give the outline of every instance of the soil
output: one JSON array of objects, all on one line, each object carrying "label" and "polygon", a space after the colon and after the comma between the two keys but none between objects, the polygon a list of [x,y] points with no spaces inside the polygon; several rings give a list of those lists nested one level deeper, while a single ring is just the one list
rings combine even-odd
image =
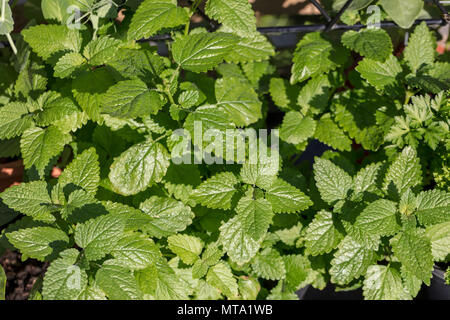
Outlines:
[{"label": "soil", "polygon": [[33,259],[29,259],[23,263],[21,260],[21,254],[7,250],[0,258],[0,263],[4,269],[7,277],[6,292],[6,300],[25,300],[27,299],[36,280],[45,273],[48,263],[43,263]]}]

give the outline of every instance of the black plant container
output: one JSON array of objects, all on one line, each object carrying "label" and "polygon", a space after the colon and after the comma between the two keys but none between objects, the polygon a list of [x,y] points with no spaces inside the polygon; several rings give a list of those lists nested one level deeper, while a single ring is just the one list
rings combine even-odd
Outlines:
[{"label": "black plant container", "polygon": [[[300,300],[363,300],[362,289],[347,291],[342,291],[336,292],[334,284],[328,284],[324,290],[320,290],[316,289],[311,286],[308,286],[298,291],[297,294]],[[437,267],[435,267],[430,287],[424,285],[415,300],[450,300],[450,286],[445,284],[444,271]]]}]

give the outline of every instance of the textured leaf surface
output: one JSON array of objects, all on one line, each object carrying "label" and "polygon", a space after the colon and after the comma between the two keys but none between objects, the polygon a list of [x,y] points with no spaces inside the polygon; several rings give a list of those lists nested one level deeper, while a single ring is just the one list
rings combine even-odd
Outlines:
[{"label": "textured leaf surface", "polygon": [[156,262],[160,258],[161,254],[158,248],[152,240],[144,236],[137,233],[131,233],[129,234],[125,234],[117,243],[117,244],[111,253],[120,265],[132,270],[143,269]]},{"label": "textured leaf surface", "polygon": [[41,177],[44,176],[44,173],[51,160],[62,152],[65,145],[71,141],[72,137],[68,134],[63,134],[57,127],[49,127],[45,129],[35,127],[27,130],[24,133],[21,140],[21,149],[25,167],[27,169],[35,167]]},{"label": "textured leaf surface", "polygon": [[86,287],[88,281],[86,272],[77,265],[77,261],[80,253],[75,249],[69,249],[63,252],[62,252],[59,258],[51,263],[44,277],[42,294],[44,299],[49,300],[76,300]]},{"label": "textured leaf surface", "polygon": [[28,114],[28,110],[25,104],[17,102],[13,102],[1,107],[0,108],[0,139],[9,139],[20,135],[27,129],[32,125],[32,118]]},{"label": "textured leaf surface", "polygon": [[450,221],[445,223],[438,224],[428,227],[426,230],[426,236],[430,239],[431,243],[432,251],[433,258],[438,261],[443,261],[450,253]]},{"label": "textured leaf surface", "polygon": [[385,199],[381,199],[373,202],[368,205],[358,217],[356,220],[355,226],[370,234],[380,236],[384,236],[393,235],[401,228],[397,221],[397,212],[398,212],[396,203]]},{"label": "textured leaf surface", "polygon": [[352,141],[336,123],[331,117],[328,112],[321,117],[317,123],[316,132],[315,130],[314,137],[320,141],[338,150],[343,151],[350,151],[351,149]]},{"label": "textured leaf surface", "polygon": [[436,189],[422,192],[417,196],[416,201],[417,209],[416,214],[420,223],[427,226],[431,225],[450,221],[450,193],[440,190]]},{"label": "textured leaf surface", "polygon": [[199,33],[186,36],[175,41],[174,42],[172,47],[174,60],[184,69],[195,72],[204,72],[212,69],[221,63],[228,54],[233,50],[233,46],[237,43],[239,38],[230,34],[217,32],[213,33]]},{"label": "textured leaf surface", "polygon": [[202,205],[212,209],[229,209],[231,206],[231,202],[233,195],[237,192],[235,186],[238,182],[237,178],[233,173],[229,172],[223,172],[225,173],[220,173],[212,177],[205,181],[199,186],[195,189],[191,196],[191,198]]},{"label": "textured leaf surface", "polygon": [[333,219],[333,214],[329,212],[325,211],[319,211],[315,216],[313,221],[309,225],[306,231],[306,242],[305,244],[308,251],[311,255],[318,255],[331,252],[340,242],[343,238],[343,236],[338,230]]},{"label": "textured leaf surface", "polygon": [[357,52],[363,56],[367,57],[371,59],[381,61],[385,61],[391,54],[393,50],[393,47],[391,39],[389,35],[385,30],[381,29],[367,29],[357,32],[352,30],[345,33],[342,37],[342,43],[348,48]]},{"label": "textured leaf surface", "polygon": [[310,199],[302,192],[288,183],[281,179],[277,179],[266,192],[266,199],[271,203],[272,207],[274,213],[293,213],[303,211],[313,204]]},{"label": "textured leaf surface", "polygon": [[411,147],[406,147],[402,152],[396,159],[389,167],[386,174],[384,184],[385,188],[389,190],[393,188],[393,193],[400,195],[404,193],[408,188],[412,188],[422,183],[421,168],[420,162],[417,156],[417,152]]},{"label": "textured leaf surface", "polygon": [[371,85],[380,90],[384,89],[385,87],[395,85],[397,81],[397,77],[402,71],[401,66],[396,57],[390,54],[390,57],[384,62],[373,60],[369,58],[364,58],[359,64],[356,69],[361,75],[364,79],[368,81]]},{"label": "textured leaf surface", "polygon": [[239,202],[236,208],[237,215],[220,227],[220,240],[224,249],[232,260],[239,264],[246,263],[256,254],[272,220],[273,215],[271,205],[267,200],[263,199],[254,200],[250,198],[244,197]]},{"label": "textured leaf surface", "polygon": [[243,36],[256,32],[256,19],[250,3],[246,0],[208,0],[205,11],[208,16],[218,21],[223,25],[227,27],[237,34]]},{"label": "textured leaf surface", "polygon": [[4,192],[0,194],[0,197],[7,206],[15,210],[31,217],[35,220],[47,222],[53,222],[56,218],[52,215],[49,207],[52,203],[47,187],[47,183],[44,181],[34,181],[36,182],[25,183],[9,188]]},{"label": "textured leaf surface", "polygon": [[47,259],[54,259],[58,253],[67,247],[69,242],[69,239],[65,232],[55,228],[49,227],[36,227],[34,228],[27,228],[7,234],[8,240],[25,256],[43,261]]},{"label": "textured leaf surface", "polygon": [[435,54],[436,40],[433,35],[430,31],[425,23],[423,23],[418,26],[415,29],[409,40],[408,45],[405,49],[404,55],[407,62],[412,71],[415,72],[423,65],[432,65],[435,59]]},{"label": "textured leaf surface", "polygon": [[27,29],[22,32],[24,39],[39,56],[46,60],[56,53],[71,51],[78,53],[81,47],[82,39],[81,35],[78,30],[70,29],[64,25],[37,25],[39,26],[34,26]]},{"label": "textured leaf surface", "polygon": [[409,272],[429,285],[434,263],[433,262],[431,242],[424,234],[415,229],[399,233],[396,237],[392,238],[390,242],[395,256],[402,264],[403,267]]},{"label": "textured leaf surface", "polygon": [[351,237],[347,236],[341,243],[338,250],[334,255],[331,265],[330,273],[331,275],[332,281],[338,284],[344,284],[348,283],[352,280],[357,278],[364,274],[369,266],[374,262],[375,252],[363,244],[356,241]]},{"label": "textured leaf surface", "polygon": [[314,165],[314,178],[316,182],[317,187],[323,200],[331,204],[336,201],[341,200],[346,198],[349,191],[352,187],[353,183],[352,178],[342,169],[329,160],[325,159],[317,158],[316,157]]},{"label": "textured leaf surface", "polygon": [[363,285],[363,291],[365,299],[370,300],[408,300],[410,297],[403,286],[401,275],[398,271],[388,266],[377,265],[373,265],[368,268]]},{"label": "textured leaf surface", "polygon": [[206,280],[210,285],[219,289],[223,294],[229,298],[234,298],[238,296],[238,285],[229,266],[224,263],[219,263],[213,267],[209,270],[207,275]]},{"label": "textured leaf surface", "polygon": [[145,232],[152,236],[159,238],[171,235],[181,231],[185,230],[187,226],[191,224],[194,217],[194,215],[190,207],[179,201],[169,198],[163,198],[154,196],[142,203],[141,202],[140,208],[143,212],[149,215],[153,219],[145,225],[141,227]]},{"label": "textured leaf surface", "polygon": [[198,238],[193,236],[185,235],[173,235],[168,238],[169,249],[173,252],[185,263],[189,265],[193,264],[197,260],[198,260],[203,248],[203,242]]},{"label": "textured leaf surface", "polygon": [[77,225],[75,232],[75,241],[78,246],[84,249],[84,253],[87,259],[93,261],[101,259],[112,251],[115,247],[124,229],[124,219],[116,215],[107,214],[94,219],[91,219],[84,223]]},{"label": "textured leaf surface", "polygon": [[142,143],[135,145],[127,150],[114,160],[110,170],[109,178],[114,187],[115,191],[123,195],[133,195],[145,190],[148,187],[157,182],[160,182],[165,175],[170,164],[169,160],[170,156],[165,147],[160,143],[151,141],[147,141]]},{"label": "textured leaf surface", "polygon": [[296,145],[306,141],[313,136],[316,129],[316,123],[310,116],[303,117],[300,112],[295,111],[291,111],[286,114],[283,120],[280,130],[280,138],[285,141]]},{"label": "textured leaf surface", "polygon": [[189,17],[185,9],[177,6],[176,2],[169,0],[145,0],[138,8],[132,19],[128,33],[128,39],[138,40],[142,38],[147,38],[154,35],[162,29],[165,28],[173,28],[188,23]]},{"label": "textured leaf surface", "polygon": [[123,267],[117,265],[111,264],[103,264],[102,268],[97,271],[95,280],[99,287],[106,293],[107,297],[111,300],[142,300],[142,294],[139,289],[138,285],[132,272]]},{"label": "textured leaf surface", "polygon": [[271,280],[280,280],[284,278],[286,273],[285,263],[279,252],[270,248],[268,248],[256,255],[252,262],[252,268],[256,275],[264,279]]},{"label": "textured leaf surface", "polygon": [[156,113],[165,103],[164,99],[156,91],[148,89],[146,84],[140,80],[125,80],[127,81],[122,81],[111,87],[103,97],[102,106],[102,112],[118,118],[131,119]]},{"label": "textured leaf surface", "polygon": [[257,121],[262,117],[261,111],[262,103],[258,100],[258,95],[250,85],[246,83],[242,83],[238,78],[224,78],[216,81],[216,87],[215,85],[217,105],[229,115],[229,119],[238,126],[241,127],[247,126]]}]

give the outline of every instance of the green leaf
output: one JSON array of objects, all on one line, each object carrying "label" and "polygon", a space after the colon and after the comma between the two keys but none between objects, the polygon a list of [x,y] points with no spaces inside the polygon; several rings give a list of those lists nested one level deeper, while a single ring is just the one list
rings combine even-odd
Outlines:
[{"label": "green leaf", "polygon": [[326,113],[319,119],[314,135],[319,141],[328,145],[338,150],[343,151],[350,151],[351,149],[352,141],[336,123],[331,117],[330,113]]},{"label": "green leaf", "polygon": [[218,21],[224,26],[230,29],[235,33],[241,36],[246,36],[252,33],[256,33],[256,19],[250,3],[246,0],[208,0],[205,9],[205,13],[211,18]]},{"label": "green leaf", "polygon": [[331,263],[330,275],[331,275],[332,282],[343,285],[348,283],[354,279],[356,279],[365,273],[367,269],[375,260],[375,251],[369,248],[363,244],[354,240],[351,236],[346,236],[339,246],[338,252],[335,252],[334,257]]},{"label": "green leaf", "polygon": [[86,272],[78,266],[79,252],[75,249],[68,249],[61,253],[59,258],[51,263],[44,277],[42,293],[45,300],[76,300],[86,287],[88,283],[88,278]]},{"label": "green leaf", "polygon": [[272,207],[274,213],[293,213],[300,212],[305,210],[312,205],[312,203],[308,196],[307,196],[302,192],[288,183],[281,179],[277,179],[266,191],[266,199],[271,203]]},{"label": "green leaf", "polygon": [[417,207],[416,214],[420,223],[427,226],[446,222],[450,221],[450,216],[448,213],[450,210],[450,193],[440,190],[436,189],[434,190],[430,190],[419,193],[416,199],[416,205]]},{"label": "green leaf", "polygon": [[42,0],[41,3],[42,14],[46,20],[55,20],[64,24],[69,23],[71,14],[70,6],[76,5],[83,11],[90,8],[83,3],[76,0]]},{"label": "green leaf", "polygon": [[367,166],[361,169],[354,178],[354,190],[356,194],[366,192],[371,192],[376,191],[376,184],[378,177],[382,164],[380,163],[375,163]]},{"label": "green leaf", "polygon": [[424,282],[428,285],[430,284],[434,262],[433,263],[432,249],[430,240],[425,235],[425,233],[418,229],[409,230],[401,232],[391,239],[390,242],[395,257],[401,262],[403,267],[409,272]]},{"label": "green leaf", "polygon": [[57,128],[52,126],[45,129],[35,127],[26,130],[23,135],[21,141],[21,150],[24,161],[25,168],[28,169],[34,167],[42,178],[43,177],[46,169],[52,159],[60,154],[63,150],[65,145],[72,140],[71,134],[64,134]]},{"label": "green leaf", "polygon": [[365,299],[370,300],[408,300],[411,298],[403,286],[401,274],[395,269],[389,266],[375,265],[371,265],[367,270],[363,286],[363,292]]},{"label": "green leaf", "polygon": [[277,106],[284,110],[289,110],[295,107],[296,100],[295,100],[298,95],[298,92],[296,87],[290,85],[286,79],[272,77],[270,80],[269,92],[272,99],[276,106]]},{"label": "green leaf", "polygon": [[315,32],[306,35],[297,45],[297,47],[294,53],[292,70],[291,71],[292,75],[290,80],[292,84],[303,81],[307,79],[330,71],[337,67],[337,63],[334,61],[336,57],[334,55],[332,43],[322,37],[321,33]]},{"label": "green leaf", "polygon": [[424,65],[432,65],[435,59],[436,44],[436,40],[432,33],[428,28],[425,21],[415,28],[415,29],[409,40],[407,47],[405,48],[404,55],[406,61],[413,72],[417,72],[418,69]]},{"label": "green leaf", "polygon": [[80,187],[90,194],[94,196],[97,191],[100,179],[100,169],[98,160],[98,156],[94,147],[86,150],[82,153],[76,156],[74,160],[65,168],[58,180],[58,183],[55,188],[57,189],[52,192],[58,191],[63,192],[65,188],[71,189],[75,187]]},{"label": "green leaf", "polygon": [[109,263],[104,263],[100,269],[96,272],[95,280],[100,289],[104,291],[110,300],[142,300],[142,294],[138,286],[136,279],[131,271],[123,267]]},{"label": "green leaf", "polygon": [[[58,124],[58,121],[77,113],[82,112],[72,99],[66,97],[62,97],[58,94],[50,91],[51,95],[46,100],[44,95],[39,98],[44,97],[44,101],[40,111],[35,115],[35,121],[38,126],[44,127]],[[64,132],[70,132],[69,130]]]},{"label": "green leaf", "polygon": [[202,255],[201,259],[196,261],[193,266],[192,271],[193,277],[199,279],[206,275],[209,268],[217,264],[223,256],[223,252],[219,249],[217,244],[213,243],[209,244]]},{"label": "green leaf", "polygon": [[152,240],[145,236],[137,233],[130,233],[122,236],[111,253],[116,261],[122,266],[134,270],[143,269],[155,263],[162,256],[158,248]]},{"label": "green leaf", "polygon": [[411,147],[405,147],[402,152],[388,168],[384,181],[384,188],[387,190],[391,190],[397,196],[402,195],[407,189],[415,187],[422,183],[422,176],[420,161],[415,150]]},{"label": "green leaf", "polygon": [[314,165],[314,177],[318,189],[323,200],[331,204],[339,200],[342,200],[346,198],[353,185],[352,178],[342,169],[329,160],[326,159],[316,158]]},{"label": "green leaf", "polygon": [[52,203],[47,187],[47,183],[44,181],[34,181],[36,182],[24,183],[8,188],[7,190],[0,194],[3,201],[7,206],[15,210],[33,218],[34,220],[47,222],[51,222],[55,221],[55,217],[51,213],[50,207]]},{"label": "green leaf", "polygon": [[254,90],[251,85],[236,78],[224,78],[216,81],[215,90],[216,94],[217,104],[229,117],[229,119],[239,127],[247,126],[258,121],[262,116],[261,111],[262,103],[258,100],[258,95]]},{"label": "green leaf", "polygon": [[128,40],[137,40],[150,37],[154,35],[162,29],[170,29],[189,23],[189,16],[186,10],[180,7],[177,7],[176,1],[170,0],[146,0],[140,4],[140,5],[133,16],[128,33]]},{"label": "green leaf", "polygon": [[29,113],[26,104],[19,102],[13,102],[0,107],[0,139],[8,139],[13,138],[19,136],[27,129],[33,124],[32,118],[27,114]]},{"label": "green leaf", "polygon": [[297,145],[306,141],[313,136],[316,129],[316,122],[311,117],[307,116],[306,117],[302,116],[300,112],[296,111],[289,111],[285,116],[282,124],[280,130],[280,138],[285,141],[289,143]]},{"label": "green leaf", "polygon": [[91,261],[99,260],[111,252],[116,246],[124,229],[125,222],[123,218],[117,215],[107,214],[88,221],[82,224],[78,224],[75,231],[75,242],[79,247],[83,248],[85,258]]},{"label": "green leaf", "polygon": [[9,3],[6,3],[5,8],[5,12],[1,12],[2,17],[4,17],[4,20],[0,20],[0,35],[4,35],[9,34],[13,31],[14,27],[14,22],[11,9]]},{"label": "green leaf", "polygon": [[235,187],[239,182],[234,174],[230,172],[224,172],[216,175],[203,182],[202,184],[195,189],[191,195],[191,198],[200,204],[209,208],[214,209],[231,209],[231,202],[234,195],[237,191]]},{"label": "green leaf", "polygon": [[90,65],[94,66],[98,66],[103,65],[113,59],[115,54],[119,48],[121,41],[112,38],[108,36],[102,36],[88,43],[84,49],[83,52],[84,57],[88,60]]},{"label": "green leaf", "polygon": [[66,78],[71,76],[74,74],[84,66],[87,60],[80,54],[76,52],[69,52],[60,58],[56,64],[54,70],[54,76],[60,78]]},{"label": "green leaf", "polygon": [[368,82],[378,90],[382,90],[388,86],[393,86],[398,82],[397,78],[402,71],[402,68],[398,60],[394,55],[390,55],[386,61],[382,62],[370,59],[366,57],[360,62],[356,69],[361,75],[361,77],[368,81]]},{"label": "green leaf", "polygon": [[115,84],[115,82],[111,74],[104,68],[98,68],[96,69],[82,74],[74,79],[72,86],[72,91],[75,98],[82,110],[86,112],[90,119],[94,121],[101,121],[100,112],[100,107],[102,102],[103,94],[106,93],[109,88]]},{"label": "green leaf", "polygon": [[306,84],[301,90],[297,100],[298,104],[302,109],[301,110],[303,114],[307,114],[309,112],[315,114],[321,113],[326,110],[329,104],[329,100],[332,92],[332,86],[328,77],[328,75],[320,75],[312,78]]},{"label": "green leaf", "polygon": [[258,33],[253,33],[255,34],[250,34],[245,37],[241,37],[233,46],[233,50],[229,52],[225,58],[226,62],[240,63],[256,61],[261,61],[266,60],[275,55],[275,51],[273,46],[268,40],[265,36]]},{"label": "green leaf", "polygon": [[152,114],[156,114],[162,107],[165,103],[164,97],[154,90],[149,90],[146,84],[140,80],[136,79],[137,80],[131,80],[121,81],[111,87],[103,97],[102,106],[102,112],[118,118],[132,119],[145,116]]},{"label": "green leaf", "polygon": [[153,219],[140,228],[151,236],[159,238],[171,235],[185,230],[187,226],[191,224],[194,217],[194,215],[190,207],[179,201],[169,198],[163,198],[154,196],[140,204],[140,209]]},{"label": "green leaf", "polygon": [[256,254],[272,220],[273,213],[270,203],[264,199],[253,200],[253,198],[243,197],[239,202],[236,208],[237,215],[220,227],[220,236],[219,240],[222,244],[224,249],[227,253],[231,260],[239,264],[243,264],[249,261]]},{"label": "green leaf", "polygon": [[230,52],[234,49],[234,45],[238,42],[239,38],[233,35],[219,32],[211,33],[204,33],[191,34],[175,40],[172,47],[172,52],[175,62],[183,68],[183,69],[195,72],[205,72],[212,69],[221,63]]},{"label": "green leaf", "polygon": [[444,261],[446,257],[450,254],[450,222],[443,223],[430,226],[426,229],[426,236],[430,239],[431,243],[432,251],[433,258],[438,261]]},{"label": "green leaf", "polygon": [[277,250],[271,248],[267,248],[261,252],[256,255],[252,262],[252,268],[256,276],[264,279],[271,280],[280,280],[285,278],[286,272],[285,264],[283,259]]},{"label": "green leaf", "polygon": [[69,239],[65,232],[55,228],[49,227],[37,227],[22,229],[7,234],[7,238],[14,247],[20,250],[24,257],[28,257],[40,260],[40,261],[51,260],[57,257],[58,253],[68,247]]},{"label": "green leaf", "polygon": [[224,295],[230,299],[236,298],[239,294],[238,289],[238,285],[236,280],[234,277],[230,267],[222,262],[209,269],[206,279],[207,283],[216,288],[220,290]]},{"label": "green leaf", "polygon": [[402,28],[407,29],[411,27],[420,14],[423,8],[424,4],[423,0],[411,0],[407,1],[397,0],[380,0],[380,4],[381,4],[384,10],[392,19],[396,23]]},{"label": "green leaf", "polygon": [[78,30],[70,29],[64,25],[40,25],[36,26],[33,26],[21,32],[24,38],[24,39],[39,56],[46,60],[47,60],[56,54],[60,54],[64,52],[79,52],[82,44],[82,38],[80,33]]},{"label": "green leaf", "polygon": [[352,30],[347,32],[343,35],[341,40],[344,46],[368,58],[379,61],[385,61],[391,54],[393,50],[393,47],[391,39],[389,35],[385,30],[381,29],[365,29],[358,32]]},{"label": "green leaf", "polygon": [[153,184],[161,181],[165,175],[170,164],[170,156],[165,147],[160,143],[151,141],[147,141],[133,146],[124,152],[118,157],[114,161],[111,167],[109,178],[113,185],[114,190],[118,193],[124,195],[133,195],[145,190]]},{"label": "green leaf", "polygon": [[388,236],[396,234],[400,230],[400,226],[398,222],[398,212],[396,203],[385,199],[380,199],[369,204],[357,218],[355,224],[356,227],[361,229],[369,234],[379,236]]},{"label": "green leaf", "polygon": [[173,252],[186,264],[190,265],[194,263],[198,260],[201,253],[203,249],[203,244],[202,240],[196,237],[187,235],[183,235],[179,234],[180,235],[173,235],[168,238],[168,243],[169,249]]},{"label": "green leaf", "polygon": [[340,243],[343,238],[343,236],[336,227],[336,223],[333,218],[333,213],[326,211],[320,211],[315,215],[314,219],[308,226],[306,233],[305,240],[306,240],[305,244],[308,253],[314,256],[322,254],[331,252]]}]

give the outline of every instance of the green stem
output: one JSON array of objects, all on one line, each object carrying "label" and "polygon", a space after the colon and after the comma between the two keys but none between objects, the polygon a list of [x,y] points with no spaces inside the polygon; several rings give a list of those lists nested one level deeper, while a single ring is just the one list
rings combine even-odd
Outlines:
[{"label": "green stem", "polygon": [[11,47],[15,55],[17,55],[17,51],[18,52],[13,40],[10,34],[8,34],[10,33],[6,34],[6,36]]},{"label": "green stem", "polygon": [[2,0],[2,13],[0,21],[3,22],[5,21],[5,17],[6,5],[6,0]]},{"label": "green stem", "polygon": [[203,0],[196,0],[190,10],[189,19],[188,23],[186,24],[184,34],[187,35],[188,35],[190,26],[190,19],[197,9],[199,5],[200,5]]}]

